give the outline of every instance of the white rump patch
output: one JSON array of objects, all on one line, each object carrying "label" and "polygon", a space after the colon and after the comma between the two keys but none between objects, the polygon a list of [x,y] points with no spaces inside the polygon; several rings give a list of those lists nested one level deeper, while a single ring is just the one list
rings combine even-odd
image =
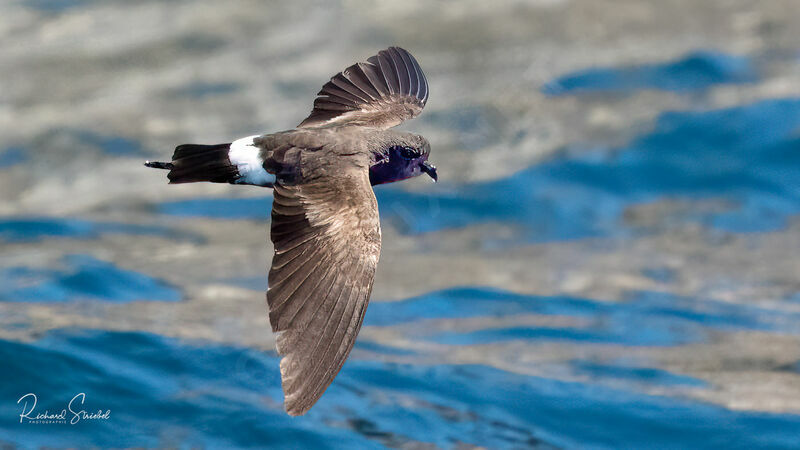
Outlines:
[{"label": "white rump patch", "polygon": [[246,184],[262,186],[267,186],[275,181],[275,176],[267,172],[263,167],[263,161],[260,156],[260,149],[252,144],[255,138],[259,135],[255,135],[236,140],[231,144],[229,152],[229,159],[232,164],[237,166],[240,177],[236,182],[238,184]]}]

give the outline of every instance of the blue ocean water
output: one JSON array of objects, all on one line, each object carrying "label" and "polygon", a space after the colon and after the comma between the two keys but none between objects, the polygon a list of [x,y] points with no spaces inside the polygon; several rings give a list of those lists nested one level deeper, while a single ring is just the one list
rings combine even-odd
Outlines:
[{"label": "blue ocean water", "polygon": [[589,324],[582,327],[531,327],[489,328],[466,332],[450,331],[441,332],[421,325],[415,333],[416,338],[451,345],[477,345],[513,340],[542,341],[579,341],[609,343],[631,346],[670,346],[704,341],[713,330],[766,330],[787,333],[800,333],[796,326],[800,319],[800,314],[789,314],[751,306],[689,298],[646,292],[637,293],[626,301],[617,303],[566,297],[543,297],[524,295],[490,289],[470,287],[436,292],[399,302],[371,304],[365,319],[365,325],[388,326],[430,320],[451,318],[508,317],[528,314],[589,319]]},{"label": "blue ocean water", "polygon": [[67,10],[84,6],[93,0],[32,0],[22,3],[26,6],[34,10],[50,13],[62,13]]},{"label": "blue ocean water", "polygon": [[626,67],[591,68],[564,75],[546,84],[541,90],[548,95],[568,95],[605,92],[622,93],[645,89],[650,89],[683,92],[692,92],[701,91],[715,85],[754,82],[758,79],[758,71],[750,58],[713,51],[704,50],[692,52],[675,61]]},{"label": "blue ocean water", "polygon": [[229,199],[223,198],[198,198],[194,199],[164,202],[158,205],[158,212],[179,216],[224,219],[240,219],[265,220],[269,218],[271,210],[272,198],[270,194],[266,197]]},{"label": "blue ocean water", "polygon": [[663,113],[657,120],[653,131],[636,138],[624,147],[583,152],[577,156],[563,156],[532,166],[504,179],[461,186],[447,186],[421,194],[411,194],[396,188],[377,191],[384,219],[399,221],[407,232],[420,233],[462,227],[478,223],[500,222],[518,225],[529,240],[540,241],[614,235],[632,231],[623,219],[626,208],[659,199],[716,200],[732,206],[724,211],[700,212],[678,220],[698,222],[721,230],[737,232],[778,230],[786,225],[786,219],[800,210],[800,99],[791,98],[761,101],[748,105],[718,110]]},{"label": "blue ocean water", "polygon": [[179,290],[162,281],[144,274],[118,268],[114,264],[100,260],[90,255],[68,255],[63,258],[60,268],[36,268],[25,266],[0,269],[0,301],[11,302],[64,302],[88,299],[113,302],[124,302],[136,300],[177,301],[181,296]]},{"label": "blue ocean water", "polygon": [[[671,448],[678,438],[683,445],[696,448],[793,448],[800,433],[800,416],[730,411],[721,407],[663,397],[643,395],[612,388],[519,375],[479,365],[408,365],[359,360],[350,361],[316,407],[302,419],[291,419],[282,412],[277,357],[271,353],[199,342],[188,342],[146,333],[123,333],[82,330],[55,331],[32,343],[0,341],[0,357],[8,362],[0,388],[2,398],[20,398],[30,392],[37,396],[39,410],[61,411],[77,393],[85,392],[84,410],[110,412],[108,419],[80,420],[75,424],[18,424],[22,406],[9,402],[0,403],[0,441],[13,442],[29,448],[75,442],[93,446],[114,446],[123,441],[129,446],[156,447],[248,447],[297,448],[299,442],[305,448],[371,448],[398,447],[425,443],[448,449],[465,443],[497,448],[563,447],[600,448]],[[642,369],[611,375],[675,381],[671,375]],[[582,370],[606,372],[602,367],[584,365]]]},{"label": "blue ocean water", "polygon": [[236,83],[217,83],[195,82],[174,90],[169,93],[178,97],[198,98],[202,98],[211,96],[229,94],[238,91],[242,87]]},{"label": "blue ocean water", "polygon": [[27,154],[23,148],[19,147],[12,147],[4,150],[0,150],[0,169],[6,168],[21,163],[27,159]]},{"label": "blue ocean water", "polygon": [[80,219],[56,217],[0,217],[0,242],[13,243],[32,243],[55,238],[93,239],[105,234],[151,235],[196,242],[202,242],[203,238],[198,235],[182,230],[155,225],[145,225],[124,223],[91,221]]},{"label": "blue ocean water", "polygon": [[641,383],[664,385],[680,385],[698,387],[708,387],[708,383],[702,380],[688,376],[682,375],[677,375],[664,370],[647,367],[641,367],[631,366],[622,361],[617,364],[606,364],[582,360],[573,361],[573,366],[577,373],[584,373],[595,379],[607,378],[616,380],[621,379]]},{"label": "blue ocean water", "polygon": [[[80,447],[273,448],[392,448],[480,446],[492,448],[797,448],[800,441],[800,415],[731,410],[684,395],[654,395],[653,390],[715,389],[714,382],[665,369],[646,359],[624,353],[713,342],[723,333],[753,332],[797,336],[800,314],[777,308],[635,290],[612,302],[591,298],[527,295],[481,286],[461,286],[392,302],[372,302],[366,314],[365,327],[403,337],[404,344],[360,338],[352,357],[318,404],[304,418],[292,419],[283,414],[278,358],[272,351],[137,332],[59,328],[23,341],[0,340],[0,444],[31,448],[71,445]],[[414,235],[462,229],[478,224],[508,224],[517,232],[505,245],[604,237],[621,238],[655,231],[626,217],[631,209],[646,203],[668,200],[718,203],[720,208],[696,208],[667,217],[656,226],[695,224],[727,234],[782,231],[800,212],[800,98],[768,99],[729,108],[662,112],[650,130],[619,147],[565,152],[499,180],[462,184],[444,181],[421,194],[395,186],[376,187],[384,226]],[[53,266],[15,265],[0,267],[1,306],[66,307],[107,303],[186,301],[185,287],[169,285],[158,274],[130,271],[92,253],[68,253]],[[176,201],[148,199],[156,226],[45,216],[0,217],[0,245],[25,246],[32,251],[53,245],[129,236],[163,237],[180,245],[205,242],[202,237],[181,230],[181,223],[196,220],[269,220],[271,196],[253,198],[199,198]],[[589,69],[560,77],[542,89],[549,95],[627,95],[644,88],[694,94],[716,85],[756,82],[759,72],[750,58],[698,51],[677,61],[633,67]],[[502,349],[511,344],[525,356],[545,345],[617,347],[625,357],[605,359],[587,353],[558,362],[552,376],[530,376],[491,364],[438,363],[427,351],[464,352],[488,347]],[[497,110],[477,106],[432,114],[428,124],[462,130],[466,151],[481,149],[497,136]],[[38,410],[61,411],[76,394],[85,393],[84,409],[110,411],[109,419],[84,419],[76,423],[18,423],[22,405],[15,402],[29,392],[37,395]],[[133,139],[72,130],[56,130],[121,161],[143,153],[142,145]],[[198,84],[171,93],[179,97],[208,97],[237,91],[238,84]],[[640,275],[666,285],[681,277],[680,269],[663,267],[656,261]],[[266,277],[218,278],[213,282],[257,291],[266,288]],[[29,157],[21,147],[0,151],[0,170],[26,163]],[[34,1],[38,8],[56,13],[86,1]],[[555,320],[527,326],[516,320],[528,316]],[[780,370],[800,373],[797,361]]]}]

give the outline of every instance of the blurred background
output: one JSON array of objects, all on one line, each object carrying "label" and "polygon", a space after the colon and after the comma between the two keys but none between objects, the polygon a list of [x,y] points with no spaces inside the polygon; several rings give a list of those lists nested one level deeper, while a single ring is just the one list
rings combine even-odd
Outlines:
[{"label": "blurred background", "polygon": [[[800,447],[800,43],[800,8],[796,0],[596,0],[340,2],[9,0],[0,3],[0,443],[7,446],[453,448]],[[165,160],[178,143],[215,143],[292,128],[309,113],[315,93],[334,73],[391,45],[401,45],[418,58],[432,91],[424,114],[401,127],[428,137],[441,182],[434,185],[425,177],[376,188],[383,225],[383,251],[372,299],[356,348],[337,379],[307,417],[291,419],[283,413],[278,364],[263,297],[272,249],[268,239],[269,189],[207,184],[167,186],[164,173],[142,167],[145,159]],[[84,410],[110,410],[110,417],[73,423],[20,423],[21,396],[35,392],[38,412],[62,410],[77,393],[85,393]]]}]

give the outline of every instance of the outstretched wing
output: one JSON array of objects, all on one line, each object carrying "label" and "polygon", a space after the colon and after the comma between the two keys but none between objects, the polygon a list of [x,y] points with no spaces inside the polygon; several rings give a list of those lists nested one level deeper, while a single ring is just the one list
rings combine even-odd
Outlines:
[{"label": "outstretched wing", "polygon": [[414,57],[404,49],[397,47],[390,47],[367,60],[353,65],[331,78],[322,88],[314,102],[314,107],[311,113],[298,127],[316,127],[331,124],[347,124],[360,125],[386,129],[397,125],[420,114],[428,98],[428,86],[426,78]]},{"label": "outstretched wing", "polygon": [[275,250],[269,277],[268,301],[270,321],[274,332],[278,332],[277,343],[278,353],[283,356],[280,364],[286,411],[291,415],[305,414],[320,397],[338,373],[352,348],[363,319],[371,291],[380,251],[380,228],[377,204],[366,169],[355,167],[327,174],[298,185],[275,184],[272,214],[271,236]]}]

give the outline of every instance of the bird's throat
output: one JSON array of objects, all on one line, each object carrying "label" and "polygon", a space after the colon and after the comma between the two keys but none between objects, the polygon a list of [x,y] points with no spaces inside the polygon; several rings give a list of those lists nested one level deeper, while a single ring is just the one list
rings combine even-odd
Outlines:
[{"label": "bird's throat", "polygon": [[390,162],[376,164],[371,166],[369,172],[370,183],[374,186],[376,185],[390,183],[407,179],[416,175],[413,171],[408,169],[407,165],[403,164],[393,164]]}]

